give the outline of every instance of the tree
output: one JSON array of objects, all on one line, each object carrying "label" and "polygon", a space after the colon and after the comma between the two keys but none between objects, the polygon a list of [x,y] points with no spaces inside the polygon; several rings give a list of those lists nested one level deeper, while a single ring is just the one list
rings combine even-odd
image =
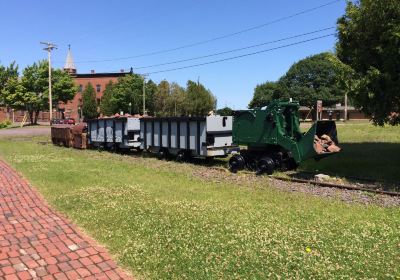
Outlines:
[{"label": "tree", "polygon": [[[143,103],[143,78],[138,75],[134,74],[119,78],[117,83],[113,84],[110,80],[105,89],[100,107],[100,112],[104,115],[112,115],[121,111],[125,112],[132,112],[132,114],[138,114],[142,113]],[[157,90],[157,86],[151,79],[145,83],[146,105],[146,111],[151,115],[154,111],[154,97]]]},{"label": "tree", "polygon": [[[23,75],[21,81],[22,87],[24,91],[9,97],[9,102],[20,105],[12,105],[18,109],[23,109],[27,110],[32,124],[36,124],[39,112],[49,108],[48,99],[49,94],[48,85],[48,63],[45,61],[40,61],[38,62],[26,67],[23,71]],[[58,70],[52,70],[52,101],[54,105],[61,101],[66,102],[74,97],[77,89],[70,75],[69,74],[57,69]],[[23,107],[20,102],[25,102]]]},{"label": "tree", "polygon": [[11,105],[10,96],[15,94],[23,89],[18,79],[18,64],[17,66],[14,60],[9,66],[5,67],[2,65],[0,65],[0,106],[5,106],[7,109],[7,118],[10,118],[8,109]]},{"label": "tree", "polygon": [[234,112],[231,108],[227,107],[223,107],[225,108],[218,109],[216,112],[218,115],[225,116],[232,116]]},{"label": "tree", "polygon": [[[117,110],[117,112],[121,111],[125,112],[132,112],[132,114],[137,114],[141,113],[143,104],[143,85],[144,79],[140,75],[134,74],[130,74],[119,78],[117,83],[112,87],[112,96],[111,101],[113,105],[112,109],[113,108]],[[131,105],[128,104],[131,103]]]},{"label": "tree", "polygon": [[3,101],[5,105],[18,110],[24,110],[31,103],[35,101],[36,100],[32,100],[32,96],[28,93],[19,80],[18,77],[10,77],[4,87],[2,91],[2,94],[4,98]]},{"label": "tree", "polygon": [[111,80],[106,86],[101,100],[100,108],[100,112],[105,116],[110,116],[118,112],[118,109],[113,102],[112,97],[113,99],[113,87],[114,85]]},{"label": "tree", "polygon": [[[56,103],[61,102],[67,103],[68,101],[73,99],[78,89],[73,80],[71,76],[67,73],[60,69],[53,69],[52,72],[52,98]],[[47,89],[46,94],[48,97],[48,91]]]},{"label": "tree", "polygon": [[160,116],[168,116],[170,113],[167,105],[170,93],[170,85],[168,81],[164,80],[158,84],[156,94],[155,92],[154,101],[154,110],[155,115]]},{"label": "tree", "polygon": [[170,116],[184,116],[187,114],[186,111],[186,103],[187,97],[185,89],[176,83],[174,82],[170,84],[170,94],[168,99],[167,102],[168,111]]},{"label": "tree", "polygon": [[17,79],[18,81],[18,67],[14,61],[7,67],[2,66],[4,65],[0,65],[0,105],[2,106],[6,106],[8,105],[5,100],[6,96],[6,92],[7,86],[11,78],[12,79]]},{"label": "tree", "polygon": [[157,89],[157,85],[150,79],[146,84],[145,89],[146,101],[145,99],[146,110],[148,114],[153,115],[155,110],[155,97]]},{"label": "tree", "polygon": [[400,51],[400,0],[361,0],[356,2],[348,1],[345,15],[338,19],[337,27],[338,31],[338,42],[336,46],[337,54],[341,61],[350,66],[355,72],[355,81],[352,85],[350,93],[356,105],[360,107],[363,112],[371,116],[374,123],[380,125],[387,123],[400,124]]},{"label": "tree", "polygon": [[186,95],[187,95],[186,102],[187,111],[186,113],[192,116],[203,116],[208,115],[209,112],[215,109],[217,100],[216,99],[209,90],[206,89],[202,84],[194,82],[190,80],[187,82]]},{"label": "tree", "polygon": [[82,94],[82,99],[83,103],[82,108],[82,112],[85,120],[97,118],[99,114],[98,113],[97,109],[96,94],[94,89],[91,83],[88,83],[84,90]]},{"label": "tree", "polygon": [[26,67],[23,71],[23,76],[21,82],[25,89],[24,96],[25,108],[28,112],[30,119],[31,123],[35,124],[39,111],[45,107],[48,100],[48,64],[44,61],[40,61],[38,62]]},{"label": "tree", "polygon": [[272,100],[282,98],[283,96],[282,92],[279,87],[280,85],[276,82],[268,82],[261,84],[257,85],[254,91],[253,99],[250,102],[248,106],[250,109],[259,108],[263,107],[268,105]]},{"label": "tree", "polygon": [[322,100],[325,105],[332,105],[343,100],[345,93],[345,89],[341,81],[342,75],[346,66],[341,63],[335,55],[331,53],[322,53],[308,57],[292,65],[286,74],[278,80],[279,86],[279,98],[292,98],[299,101],[301,105],[305,106],[312,107],[318,99]]},{"label": "tree", "polygon": [[180,86],[176,83],[170,83],[166,80],[162,80],[159,84],[155,93],[154,98],[154,109],[155,115],[160,116],[181,116],[186,115],[186,93],[184,88]]}]

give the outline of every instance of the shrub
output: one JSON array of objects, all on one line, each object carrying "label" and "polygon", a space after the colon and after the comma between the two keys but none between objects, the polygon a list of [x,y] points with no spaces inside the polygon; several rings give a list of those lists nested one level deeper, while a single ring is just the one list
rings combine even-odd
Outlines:
[{"label": "shrub", "polygon": [[10,120],[7,120],[0,122],[0,129],[8,127],[10,124],[11,126],[11,121]]}]

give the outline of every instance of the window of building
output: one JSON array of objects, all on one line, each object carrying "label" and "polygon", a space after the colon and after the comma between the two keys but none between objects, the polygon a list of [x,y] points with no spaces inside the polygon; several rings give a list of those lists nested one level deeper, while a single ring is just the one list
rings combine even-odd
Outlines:
[{"label": "window of building", "polygon": [[79,92],[83,92],[83,85],[81,83],[79,86]]},{"label": "window of building", "polygon": [[96,87],[96,91],[99,92],[101,91],[101,85],[97,84]]}]

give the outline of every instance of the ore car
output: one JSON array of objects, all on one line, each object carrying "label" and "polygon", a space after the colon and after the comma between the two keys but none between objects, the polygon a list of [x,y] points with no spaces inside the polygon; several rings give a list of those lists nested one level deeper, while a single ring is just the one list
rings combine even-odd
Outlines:
[{"label": "ore car", "polygon": [[121,116],[119,117],[92,119],[87,121],[88,129],[88,144],[92,147],[113,150],[117,150],[140,149],[140,118],[127,116]]},{"label": "ore car", "polygon": [[177,160],[183,160],[187,158],[194,157],[210,158],[217,157],[224,157],[235,151],[239,150],[238,146],[234,145],[232,141],[232,116],[209,116],[207,117],[172,117],[158,118],[146,117],[141,119],[140,126],[140,132],[141,148],[157,154],[161,157],[170,155],[176,156]]}]

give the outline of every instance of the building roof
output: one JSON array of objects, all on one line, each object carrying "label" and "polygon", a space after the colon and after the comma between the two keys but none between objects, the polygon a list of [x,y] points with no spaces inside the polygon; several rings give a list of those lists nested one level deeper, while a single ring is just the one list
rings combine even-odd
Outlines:
[{"label": "building roof", "polygon": [[132,73],[128,72],[112,72],[110,73],[88,73],[76,74],[75,77],[78,78],[93,78],[110,77],[119,77],[124,76]]},{"label": "building roof", "polygon": [[70,48],[70,44],[68,50],[66,60],[64,67],[64,70],[76,70],[76,69],[73,58],[72,53]]}]

